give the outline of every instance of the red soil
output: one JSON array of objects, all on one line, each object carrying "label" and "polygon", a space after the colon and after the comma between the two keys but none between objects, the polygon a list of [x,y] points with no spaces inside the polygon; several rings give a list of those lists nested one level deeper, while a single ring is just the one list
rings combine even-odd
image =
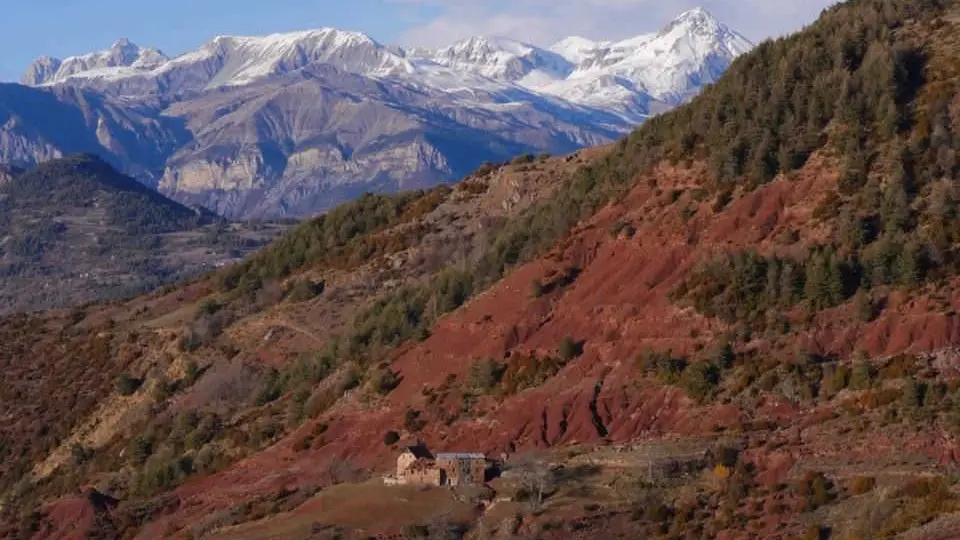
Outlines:
[{"label": "red soil", "polygon": [[[141,538],[159,537],[170,527],[180,529],[216,511],[289,485],[323,484],[330,481],[328,464],[344,458],[359,466],[383,470],[390,466],[396,452],[382,443],[386,430],[403,430],[405,409],[428,410],[422,390],[440,388],[451,374],[463,380],[474,359],[532,353],[551,354],[565,337],[586,341],[583,355],[541,386],[507,398],[501,403],[481,402],[473,419],[462,419],[449,426],[434,420],[420,433],[412,434],[438,450],[466,450],[496,453],[526,448],[606,441],[620,442],[667,434],[706,434],[749,418],[802,419],[809,438],[824,411],[801,412],[775,400],[767,400],[755,411],[744,411],[733,405],[697,406],[680,391],[638,381],[637,357],[646,347],[688,354],[726,330],[723,324],[671,303],[667,295],[693,267],[717,252],[754,248],[769,252],[791,250],[830,234],[813,220],[812,211],[833,188],[836,179],[822,159],[816,158],[792,179],[780,179],[735,200],[717,216],[711,209],[712,200],[696,202],[689,191],[672,204],[663,204],[663,192],[697,186],[702,171],[666,168],[657,171],[655,188],[643,181],[620,203],[609,207],[582,224],[549,255],[515,270],[501,282],[438,324],[430,338],[401,352],[392,366],[404,380],[383,402],[367,407],[353,401],[342,403],[321,420],[329,426],[310,451],[294,452],[293,444],[314,428],[310,424],[271,448],[210,477],[194,480],[175,491],[183,503],[175,514],[143,530]],[[938,349],[959,341],[959,317],[931,311],[931,299],[900,303],[893,297],[884,315],[872,324],[854,324],[841,307],[816,320],[806,338],[822,352],[847,355],[857,348],[878,355]],[[759,481],[769,484],[782,482],[797,456],[786,450],[756,457]],[[530,282],[574,266],[582,270],[574,284],[537,299],[530,294]],[[916,437],[910,445],[927,454],[950,455],[941,442]],[[773,239],[786,228],[800,231],[801,241],[794,247],[778,245]],[[871,439],[864,438],[860,449],[866,456],[898,451]],[[630,222],[637,228],[633,238],[608,232],[616,222]],[[819,451],[847,455],[859,441],[843,441]],[[698,211],[685,222],[681,209],[687,204]],[[948,303],[960,305],[956,294]]]}]

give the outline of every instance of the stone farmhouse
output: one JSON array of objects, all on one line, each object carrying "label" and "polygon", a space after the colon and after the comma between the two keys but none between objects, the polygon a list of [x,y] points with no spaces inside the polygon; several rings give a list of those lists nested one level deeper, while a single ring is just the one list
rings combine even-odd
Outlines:
[{"label": "stone farmhouse", "polygon": [[480,485],[485,482],[487,463],[486,455],[479,453],[440,453],[433,455],[424,445],[405,447],[397,459],[396,475],[385,477],[385,483],[400,485],[420,485],[441,486]]}]

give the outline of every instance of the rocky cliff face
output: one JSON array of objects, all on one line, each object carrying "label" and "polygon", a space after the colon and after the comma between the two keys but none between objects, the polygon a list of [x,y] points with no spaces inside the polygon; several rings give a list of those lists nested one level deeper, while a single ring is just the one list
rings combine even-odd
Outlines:
[{"label": "rocky cliff face", "polygon": [[219,36],[196,50],[172,59],[123,39],[108,50],[65,59],[41,58],[23,76],[24,87],[10,87],[0,96],[0,162],[28,165],[77,151],[96,152],[145,183],[183,202],[202,204],[232,218],[298,216],[318,212],[366,191],[389,191],[430,185],[460,177],[487,161],[502,161],[522,153],[562,153],[612,140],[649,116],[676,105],[715,77],[750,44],[700,9],[683,15],[660,32],[617,43],[566,40],[548,50],[508,39],[474,38],[440,50],[389,48],[362,34],[329,29],[256,37]]},{"label": "rocky cliff face", "polygon": [[0,162],[18,166],[28,166],[74,153],[85,152],[95,153],[152,187],[156,186],[158,175],[167,156],[191,138],[180,120],[159,114],[160,106],[147,100],[136,103],[123,102],[90,90],[69,86],[34,88],[12,84],[0,84]]}]

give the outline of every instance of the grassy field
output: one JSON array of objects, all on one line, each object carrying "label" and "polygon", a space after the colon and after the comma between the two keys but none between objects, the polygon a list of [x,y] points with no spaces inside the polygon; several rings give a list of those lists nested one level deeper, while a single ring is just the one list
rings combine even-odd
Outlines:
[{"label": "grassy field", "polygon": [[349,530],[351,537],[381,534],[404,534],[417,526],[436,527],[471,523],[478,515],[477,505],[472,503],[470,494],[441,488],[420,488],[408,486],[384,486],[379,478],[362,484],[343,484],[324,490],[293,512],[278,515],[256,522],[232,527],[215,532],[209,538],[221,540],[273,540],[322,537],[323,531]]}]

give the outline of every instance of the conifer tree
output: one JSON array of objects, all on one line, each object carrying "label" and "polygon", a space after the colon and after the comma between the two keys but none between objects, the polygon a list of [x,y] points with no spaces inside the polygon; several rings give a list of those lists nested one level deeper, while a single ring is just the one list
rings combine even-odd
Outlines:
[{"label": "conifer tree", "polygon": [[767,264],[766,283],[764,295],[768,304],[773,305],[777,304],[781,298],[780,292],[781,274],[781,262],[777,258]]},{"label": "conifer tree", "polygon": [[909,215],[909,208],[907,196],[901,176],[894,176],[884,191],[884,197],[882,209],[882,217],[884,230],[889,233],[895,233],[904,231]]},{"label": "conifer tree", "polygon": [[804,295],[814,309],[820,309],[826,305],[827,301],[827,288],[828,272],[822,252],[815,252],[809,257],[806,267],[806,276],[804,290]]},{"label": "conifer tree", "polygon": [[895,235],[885,233],[877,243],[872,256],[869,269],[870,277],[873,283],[879,285],[889,284],[893,281],[892,268],[897,256],[897,249],[896,244],[893,239]]},{"label": "conifer tree", "polygon": [[831,249],[826,252],[824,256],[825,261],[824,263],[826,273],[824,287],[824,298],[826,307],[840,304],[845,296],[845,287],[843,269],[835,254]]},{"label": "conifer tree", "polygon": [[797,293],[803,289],[800,283],[800,278],[794,264],[787,261],[784,265],[780,275],[780,280],[779,297],[785,305],[793,305],[797,300]]},{"label": "conifer tree", "polygon": [[908,242],[898,253],[894,267],[894,271],[896,282],[900,285],[911,287],[917,285],[920,280],[920,250],[914,242]]}]

